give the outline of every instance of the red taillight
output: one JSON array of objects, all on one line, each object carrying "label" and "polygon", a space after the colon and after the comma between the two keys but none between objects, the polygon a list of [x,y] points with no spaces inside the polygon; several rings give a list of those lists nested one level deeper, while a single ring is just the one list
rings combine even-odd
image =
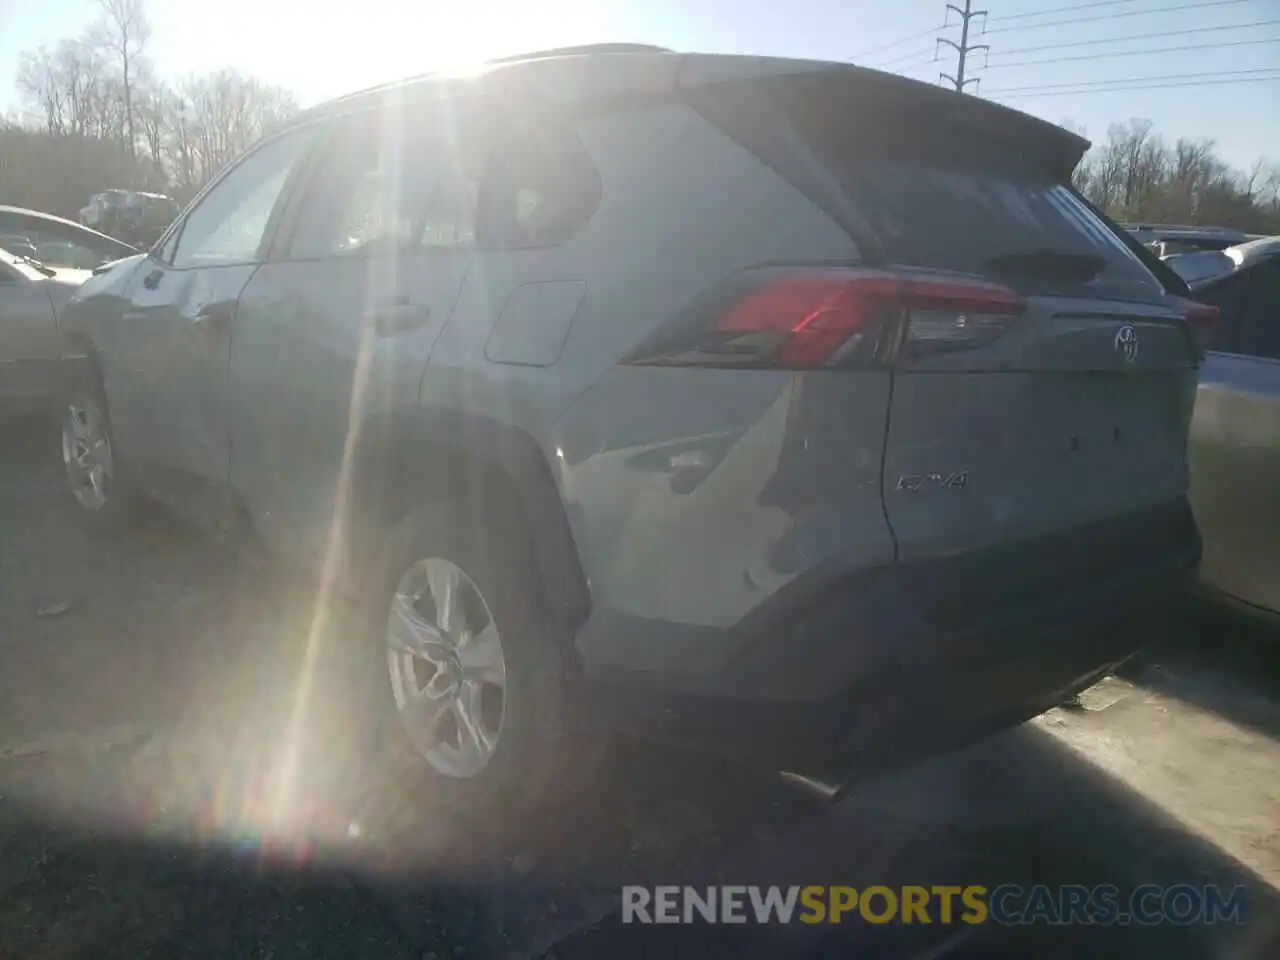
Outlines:
[{"label": "red taillight", "polygon": [[749,273],[632,356],[632,363],[722,366],[764,366],[789,369],[809,369],[888,360],[903,352],[909,357],[976,346],[1000,335],[1022,308],[1022,299],[1006,287],[980,280],[867,270],[835,269],[791,270],[773,269]]},{"label": "red taillight", "polygon": [[1184,316],[1198,355],[1201,359],[1211,344],[1213,333],[1219,321],[1220,316],[1218,307],[1212,305],[1196,302],[1189,302],[1184,311]]},{"label": "red taillight", "polygon": [[891,301],[894,289],[883,280],[854,281],[832,273],[827,275],[787,277],[775,280],[749,293],[733,305],[715,325],[715,330],[727,334],[766,334],[776,338],[771,355],[778,366],[819,367],[874,319],[878,310]]}]

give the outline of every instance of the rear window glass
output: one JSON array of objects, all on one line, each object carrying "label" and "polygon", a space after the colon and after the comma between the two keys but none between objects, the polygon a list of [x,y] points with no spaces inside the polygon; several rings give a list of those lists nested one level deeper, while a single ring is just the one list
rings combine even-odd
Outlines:
[{"label": "rear window glass", "polygon": [[831,80],[808,87],[790,99],[787,111],[796,131],[843,187],[872,228],[891,262],[983,274],[991,259],[1049,251],[1101,258],[1108,266],[1095,283],[1099,287],[1140,287],[1144,293],[1161,292],[1161,287],[1148,268],[1117,234],[1071,191],[1067,183],[1071,157],[1068,145],[1056,145],[1052,133],[1031,128],[1014,116],[986,110],[967,111],[951,100],[897,89],[877,91],[874,80],[860,78],[847,84]]},{"label": "rear window glass", "polygon": [[1129,248],[1064,185],[1026,176],[988,173],[971,168],[954,169],[869,156],[843,165],[842,176],[880,240],[890,261],[980,274],[994,257],[1045,250],[1100,256],[1107,261],[1106,279],[1135,281],[1158,290],[1155,281]]}]

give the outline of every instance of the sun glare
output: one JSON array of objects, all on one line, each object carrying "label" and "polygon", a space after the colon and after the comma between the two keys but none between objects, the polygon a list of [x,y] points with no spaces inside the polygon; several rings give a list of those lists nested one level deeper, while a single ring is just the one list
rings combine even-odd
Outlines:
[{"label": "sun glare", "polygon": [[480,0],[464,5],[426,3],[410,6],[390,0],[364,0],[359,18],[312,17],[312,40],[291,49],[291,73],[297,76],[297,84],[323,98],[410,76],[436,72],[468,77],[482,71],[487,60],[534,50],[600,41],[609,31],[597,5],[580,0],[553,0],[535,5],[509,0]]}]

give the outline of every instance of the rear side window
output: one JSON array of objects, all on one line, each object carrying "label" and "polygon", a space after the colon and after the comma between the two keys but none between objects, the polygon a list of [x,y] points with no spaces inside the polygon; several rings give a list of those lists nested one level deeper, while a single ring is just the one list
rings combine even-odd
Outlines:
[{"label": "rear side window", "polygon": [[570,239],[588,220],[599,202],[599,177],[570,126],[550,118],[521,114],[517,119],[479,103],[428,105],[409,122],[387,123],[372,115],[345,121],[335,134],[299,214],[289,252],[291,259],[359,255],[390,248],[406,252],[527,249],[556,246]]},{"label": "rear side window", "polygon": [[1234,353],[1244,352],[1248,314],[1248,275],[1239,271],[1194,292],[1194,299],[1217,307],[1219,311],[1219,320],[1212,329],[1209,350]]},{"label": "rear side window", "polygon": [[599,204],[601,188],[599,174],[569,123],[544,115],[514,124],[496,123],[487,144],[487,160],[478,190],[478,244],[485,249],[521,249],[557,246],[566,242],[586,224]]},{"label": "rear side window", "polygon": [[1250,355],[1280,361],[1280,260],[1272,259],[1253,269],[1254,278],[1249,290],[1249,316],[1246,349]]},{"label": "rear side window", "polygon": [[1271,260],[1239,271],[1226,278],[1208,285],[1195,293],[1195,299],[1219,307],[1220,319],[1214,330],[1209,349],[1280,361],[1280,260]]}]

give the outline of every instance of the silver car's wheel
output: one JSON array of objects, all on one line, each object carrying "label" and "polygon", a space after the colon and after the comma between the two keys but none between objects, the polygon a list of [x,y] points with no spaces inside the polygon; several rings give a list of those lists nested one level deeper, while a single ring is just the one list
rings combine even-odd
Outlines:
[{"label": "silver car's wheel", "polygon": [[89,511],[101,511],[107,503],[114,466],[109,432],[106,418],[100,406],[89,397],[79,396],[67,403],[62,422],[62,454],[67,480],[71,491],[80,505]]},{"label": "silver car's wheel", "polygon": [[502,641],[488,603],[475,583],[459,566],[446,559],[434,557],[416,561],[401,575],[393,595],[387,623],[387,659],[398,715],[418,752],[437,773],[450,778],[467,779],[477,776],[488,764],[497,749],[505,720],[507,671]]}]

